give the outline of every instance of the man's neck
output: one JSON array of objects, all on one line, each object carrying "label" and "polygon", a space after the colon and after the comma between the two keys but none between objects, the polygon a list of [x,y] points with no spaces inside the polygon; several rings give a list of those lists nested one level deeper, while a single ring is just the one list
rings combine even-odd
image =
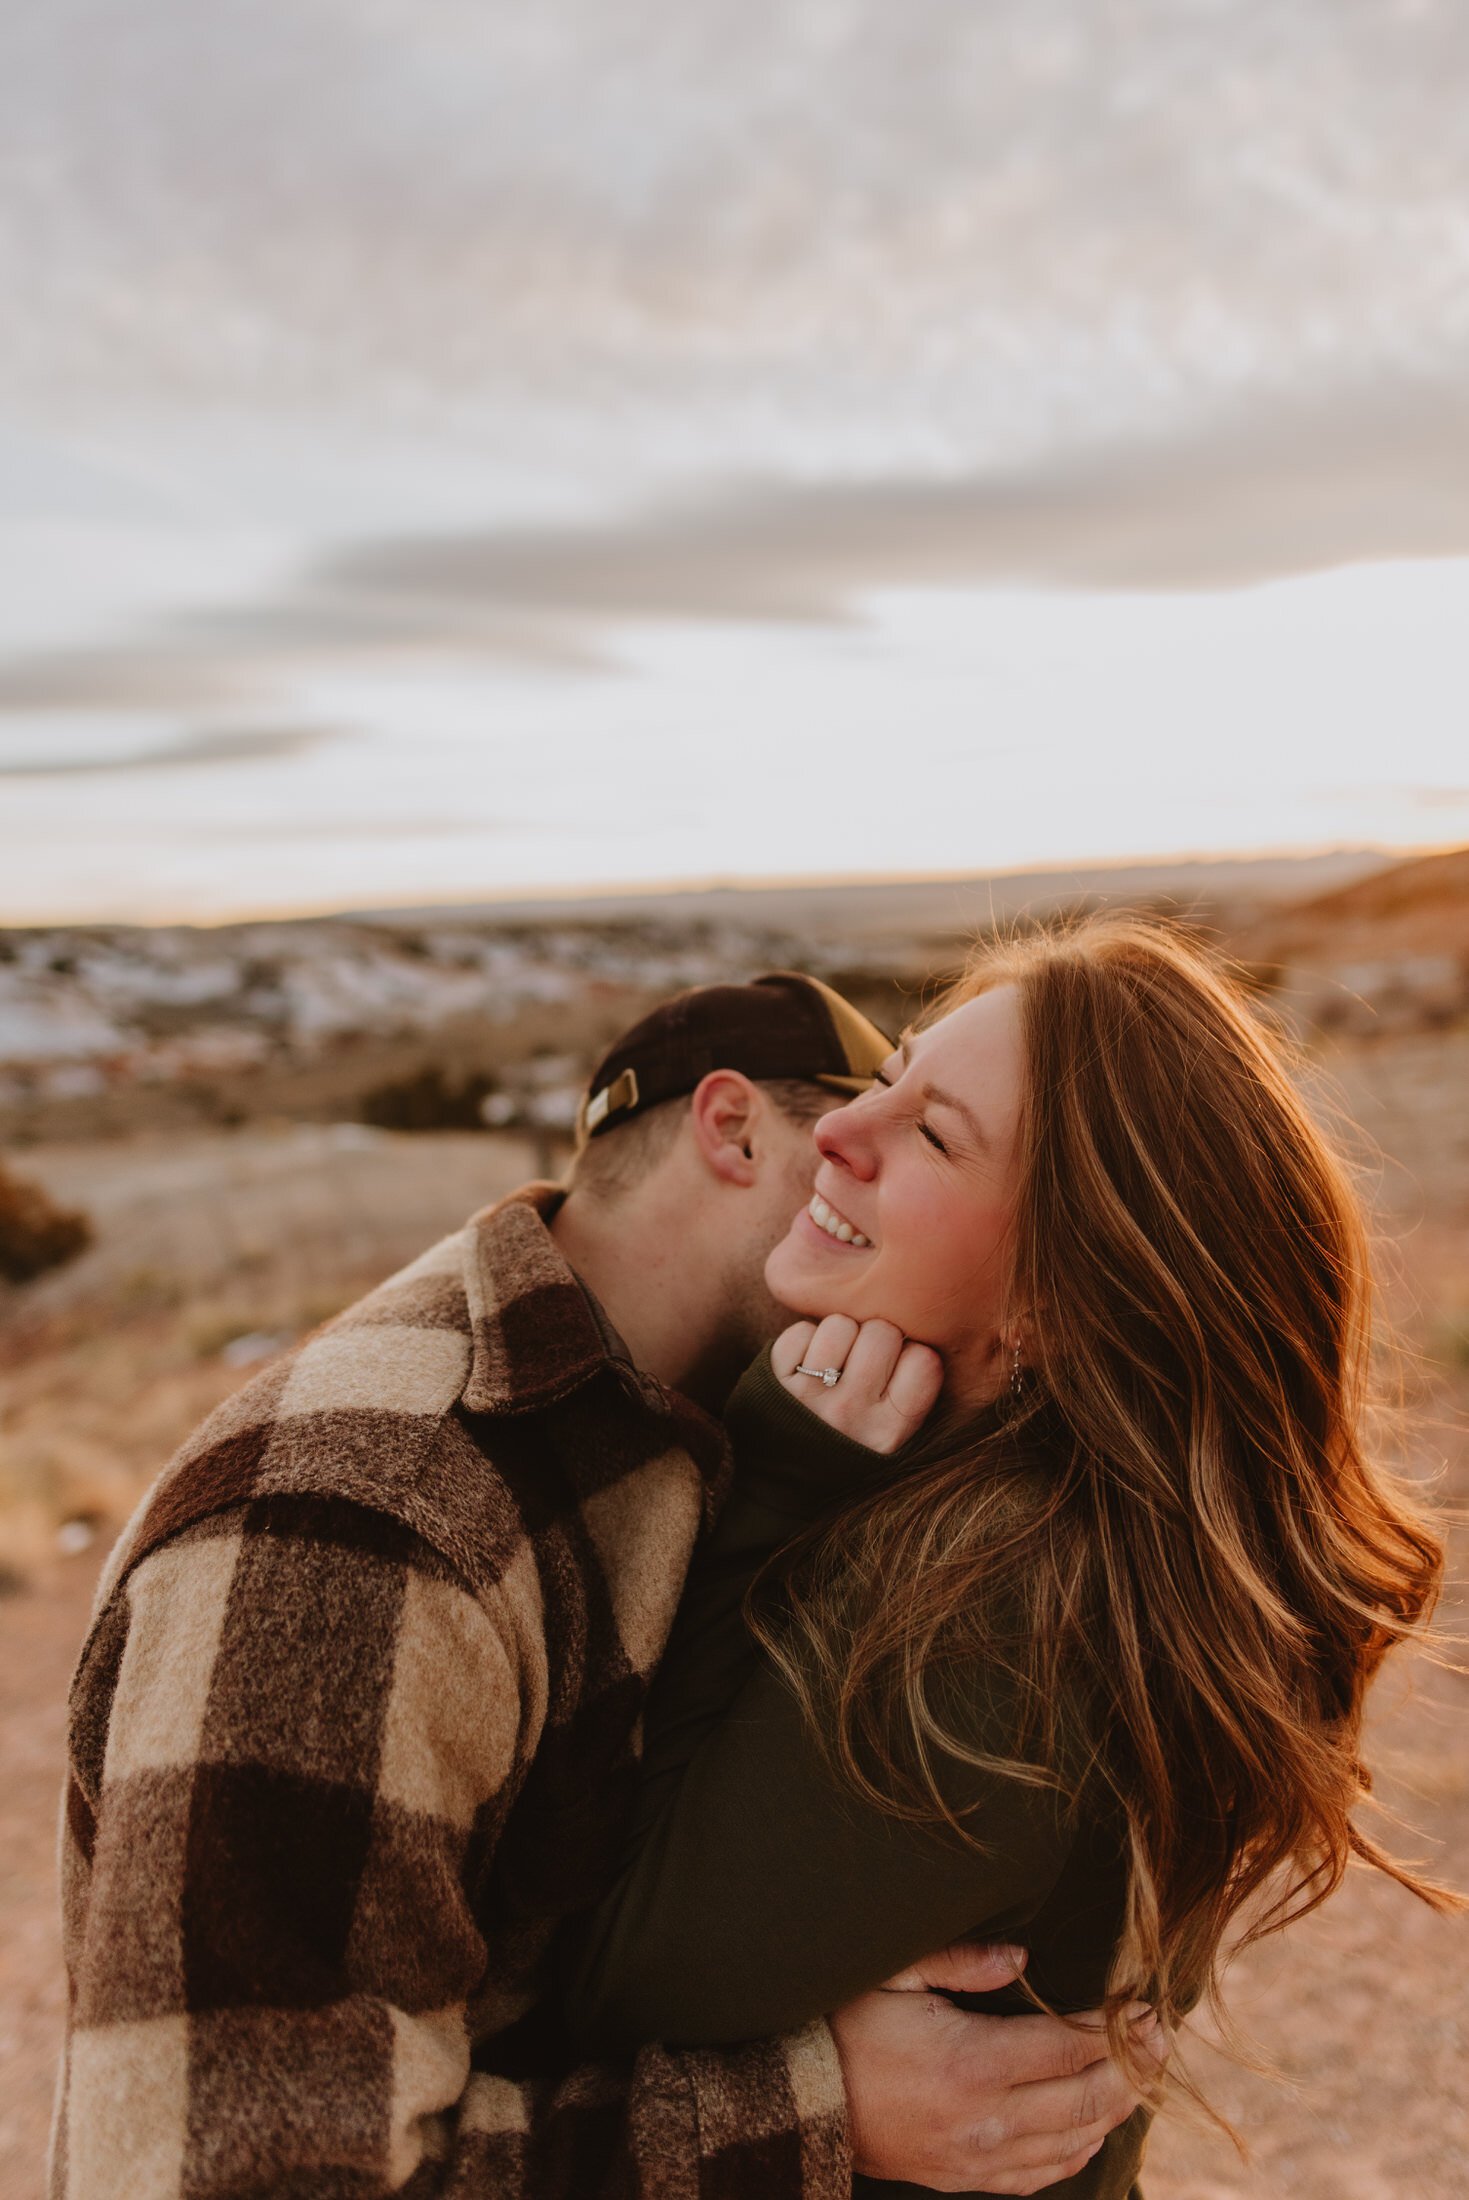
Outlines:
[{"label": "man's neck", "polygon": [[549,1225],[562,1255],[602,1306],[638,1368],[717,1411],[729,1386],[724,1365],[730,1354],[721,1348],[722,1311],[717,1278],[710,1272],[689,1232],[676,1229],[673,1218],[635,1193],[610,1205],[570,1193]]}]

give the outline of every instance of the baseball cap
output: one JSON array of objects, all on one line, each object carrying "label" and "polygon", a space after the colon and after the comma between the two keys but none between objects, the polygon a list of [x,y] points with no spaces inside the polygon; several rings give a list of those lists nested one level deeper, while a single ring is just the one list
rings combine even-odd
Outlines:
[{"label": "baseball cap", "polygon": [[766,974],[746,984],[714,984],[690,989],[659,1005],[616,1042],[593,1073],[579,1112],[578,1132],[585,1141],[663,1102],[689,1093],[714,1069],[734,1069],[757,1081],[800,1079],[850,1096],[868,1089],[878,1068],[895,1052],[895,1043],[832,988],[809,976],[785,971]]}]

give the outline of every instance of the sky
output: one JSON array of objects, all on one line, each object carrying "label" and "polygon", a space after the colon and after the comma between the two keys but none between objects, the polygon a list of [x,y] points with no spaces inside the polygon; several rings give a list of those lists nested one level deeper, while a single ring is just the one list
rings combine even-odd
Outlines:
[{"label": "sky", "polygon": [[496,0],[19,0],[0,20],[0,556],[0,921],[211,917],[665,880],[996,869],[1180,852],[1469,840],[1469,137],[1462,125],[1469,13],[1441,0],[798,0],[764,20],[723,0],[542,0],[533,12]]}]

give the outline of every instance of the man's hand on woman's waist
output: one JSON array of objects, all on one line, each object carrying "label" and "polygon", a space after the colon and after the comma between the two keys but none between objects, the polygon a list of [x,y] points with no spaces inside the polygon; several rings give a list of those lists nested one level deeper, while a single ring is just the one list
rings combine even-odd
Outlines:
[{"label": "man's hand on woman's waist", "polygon": [[[940,2191],[1030,2195],[1078,2172],[1140,2103],[1140,2091],[1112,2059],[1100,2016],[1064,2020],[1046,2015],[992,2016],[960,2010],[944,1997],[951,1992],[985,1993],[1012,1983],[1025,1965],[1023,1950],[957,1943],[844,2006],[829,2019],[846,2085],[854,2170],[874,2178],[920,2184]],[[1156,2018],[1139,2009],[1133,2037],[1161,2066],[1167,2052]]]}]

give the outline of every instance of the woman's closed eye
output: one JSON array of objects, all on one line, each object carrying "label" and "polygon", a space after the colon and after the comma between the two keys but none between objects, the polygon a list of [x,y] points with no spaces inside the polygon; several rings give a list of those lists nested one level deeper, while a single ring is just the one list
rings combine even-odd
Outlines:
[{"label": "woman's closed eye", "polygon": [[[949,1149],[927,1121],[920,1116],[914,1119],[916,1126],[922,1135],[935,1150],[946,1157]],[[894,1080],[882,1070],[878,1070],[873,1073],[873,1081],[886,1089],[893,1090]]]}]

